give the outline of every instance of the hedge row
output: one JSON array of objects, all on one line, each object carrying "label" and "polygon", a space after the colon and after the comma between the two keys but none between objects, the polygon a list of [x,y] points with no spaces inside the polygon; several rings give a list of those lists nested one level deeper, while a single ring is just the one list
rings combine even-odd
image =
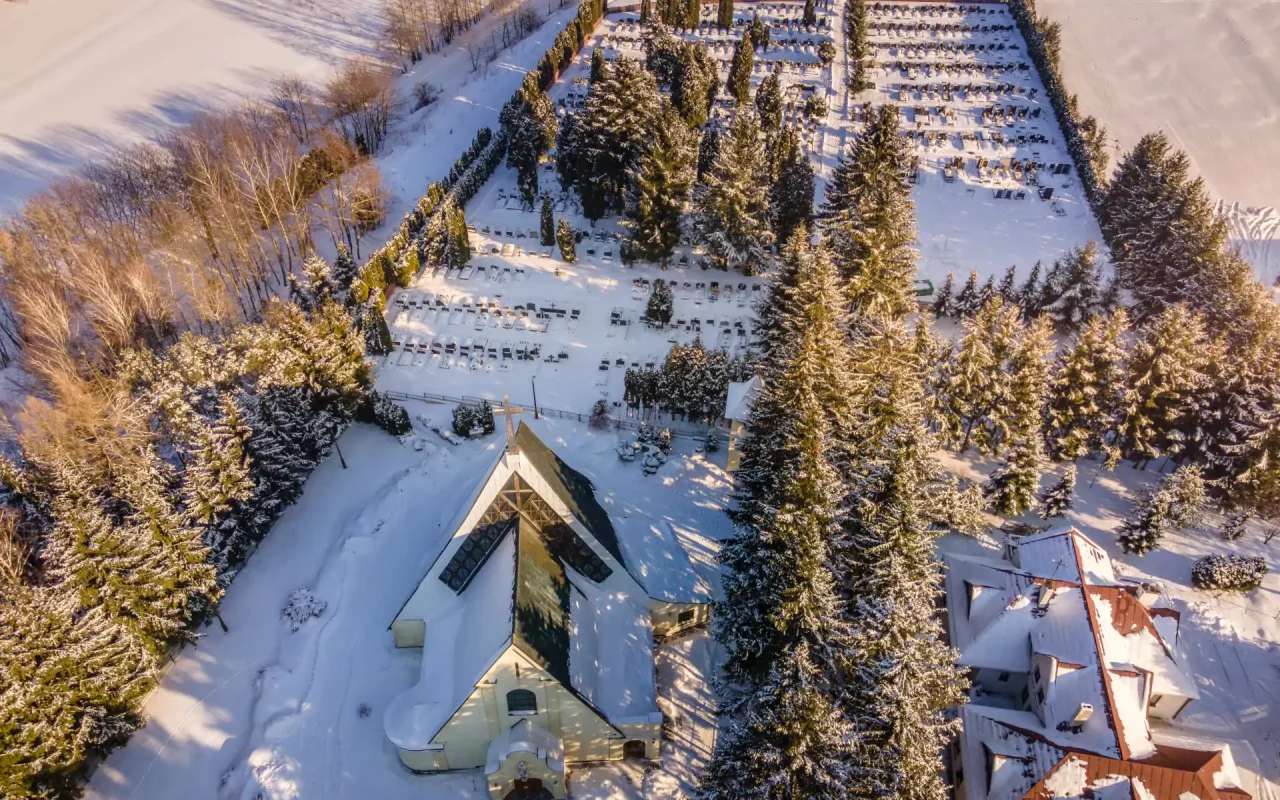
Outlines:
[{"label": "hedge row", "polygon": [[[361,302],[371,296],[381,297],[387,285],[406,285],[427,259],[426,237],[433,230],[444,230],[444,224],[431,225],[433,219],[444,210],[447,200],[451,200],[459,207],[465,207],[493,173],[505,155],[505,137],[501,131],[496,135],[487,127],[480,130],[470,146],[453,166],[445,180],[431,184],[412,210],[406,214],[398,230],[384,246],[373,253],[360,270],[352,288],[353,297]],[[569,65],[605,13],[607,0],[582,0],[577,15],[558,35],[539,63],[538,70],[544,91],[549,88],[564,68]]]},{"label": "hedge row", "polygon": [[1069,152],[1076,164],[1087,199],[1096,215],[1099,209],[1105,192],[1103,176],[1096,176],[1088,148],[1079,129],[1079,121],[1073,111],[1071,99],[1056,63],[1049,58],[1044,47],[1045,39],[1041,26],[1049,24],[1047,19],[1037,18],[1034,0],[1008,0],[1008,6],[1027,44],[1028,52],[1042,79]]},{"label": "hedge row", "polygon": [[471,199],[488,178],[501,160],[504,148],[501,138],[486,127],[479,130],[469,147],[454,165],[446,179],[429,184],[426,192],[405,216],[398,230],[383,246],[373,253],[361,268],[351,289],[355,300],[361,302],[371,296],[380,297],[388,285],[406,286],[425,259],[424,235],[431,227],[428,223],[444,209],[446,199],[452,198],[462,207]]},{"label": "hedge row", "polygon": [[548,90],[565,68],[569,65],[585,43],[586,37],[592,33],[607,9],[606,0],[582,0],[576,16],[558,35],[537,66],[540,86],[544,91]]}]

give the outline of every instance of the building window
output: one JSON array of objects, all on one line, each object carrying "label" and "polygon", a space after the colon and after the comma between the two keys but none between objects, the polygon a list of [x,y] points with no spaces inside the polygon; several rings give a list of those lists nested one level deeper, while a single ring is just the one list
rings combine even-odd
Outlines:
[{"label": "building window", "polygon": [[1043,704],[1045,697],[1043,689],[1038,689],[1036,694],[1038,703]]},{"label": "building window", "polygon": [[1009,672],[1000,672],[998,676],[998,682],[1007,682],[1011,676]]},{"label": "building window", "polygon": [[691,609],[679,612],[677,619],[677,624],[684,624],[693,622],[695,615],[695,611]]},{"label": "building window", "polygon": [[624,743],[623,748],[624,757],[630,759],[642,759],[646,757],[646,745],[644,741],[640,740],[629,740]]},{"label": "building window", "polygon": [[1160,703],[1164,696],[1156,694],[1152,694],[1150,702],[1150,706],[1154,707]]},{"label": "building window", "polygon": [[537,713],[537,702],[536,695],[532,691],[525,689],[516,689],[507,693],[507,701],[508,713]]},{"label": "building window", "polygon": [[1040,665],[1037,664],[1034,671],[1034,677],[1036,682],[1039,683],[1041,679],[1041,670]]},{"label": "building window", "polygon": [[1021,699],[1023,704],[1027,703],[1029,699],[1029,687],[1024,686],[1021,695]]}]

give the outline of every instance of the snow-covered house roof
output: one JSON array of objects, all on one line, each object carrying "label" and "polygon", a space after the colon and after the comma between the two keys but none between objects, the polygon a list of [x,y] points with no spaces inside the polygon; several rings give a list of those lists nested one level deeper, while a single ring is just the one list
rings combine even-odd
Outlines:
[{"label": "snow-covered house roof", "polygon": [[610,520],[595,498],[588,480],[567,466],[522,423],[510,447],[497,458],[486,480],[468,503],[452,538],[397,616],[397,621],[424,622],[424,655],[419,683],[393,700],[383,720],[388,739],[403,750],[426,750],[492,665],[511,647],[543,669],[613,725],[647,717],[656,711],[652,629],[646,592],[628,570]]},{"label": "snow-covered house roof", "polygon": [[725,408],[723,417],[730,420],[746,421],[754,404],[763,388],[763,382],[760,376],[754,376],[746,382],[729,382]]},{"label": "snow-covered house roof", "polygon": [[[1166,608],[1149,608],[1138,599],[1132,587],[1117,580],[1107,553],[1080,532],[1067,527],[1008,542],[1002,559],[945,554],[949,631],[961,663],[972,668],[1029,674],[1036,656],[1046,657],[1053,668],[1037,701],[1038,713],[968,706],[965,714],[1015,715],[1006,723],[1064,749],[1122,761],[1148,760],[1158,752],[1148,722],[1148,710],[1153,694],[1193,699],[1200,695],[1185,667],[1177,639],[1177,612]],[[1095,711],[1082,725],[1072,722],[1085,703]]]},{"label": "snow-covered house roof", "polygon": [[1245,800],[1250,796],[1243,791],[1229,748],[1205,752],[1161,745],[1143,759],[1119,759],[1073,749],[1061,740],[1062,731],[1041,728],[1035,715],[1030,712],[970,704],[963,707],[961,714],[963,728],[960,758],[967,800],[1049,800],[1090,797],[1094,800]]}]

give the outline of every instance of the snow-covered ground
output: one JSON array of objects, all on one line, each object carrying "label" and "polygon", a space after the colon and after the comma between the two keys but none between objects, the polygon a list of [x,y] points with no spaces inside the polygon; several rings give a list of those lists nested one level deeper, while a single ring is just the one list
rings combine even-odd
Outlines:
[{"label": "snow-covered ground", "polygon": [[11,210],[52,178],[109,153],[117,145],[139,141],[189,119],[197,111],[261,93],[279,74],[296,73],[314,81],[324,78],[341,59],[373,52],[380,25],[376,0],[111,0],[53,0],[0,4],[0,211]]},{"label": "snow-covered ground", "polygon": [[[860,95],[857,100],[900,105],[904,132],[915,133],[919,175],[914,196],[917,206],[920,277],[939,285],[950,270],[962,281],[975,267],[982,277],[1001,274],[1015,264],[1024,280],[1037,260],[1047,264],[1090,239],[1101,242],[1101,233],[1088,207],[1042,83],[1027,55],[1018,30],[989,30],[1014,24],[1006,6],[995,3],[956,8],[960,13],[936,15],[908,3],[911,13],[871,14],[872,35],[868,38],[880,67],[870,71],[876,88]],[[1041,164],[1035,182],[996,165],[1011,160]],[[1026,110],[1014,120],[983,119],[984,108]],[[902,30],[900,26],[969,26],[975,29],[968,32]],[[957,158],[963,159],[951,182],[944,177],[944,167]],[[1055,175],[1054,165],[1067,165],[1070,170]],[[980,173],[978,158],[990,162]],[[1052,190],[1047,200],[1041,190]]]},{"label": "snow-covered ground", "polygon": [[[1249,790],[1256,800],[1280,799],[1280,537],[1266,545],[1258,528],[1251,528],[1242,540],[1224,543],[1218,530],[1223,519],[1212,514],[1204,527],[1166,535],[1157,549],[1143,556],[1124,553],[1113,532],[1130,510],[1136,489],[1159,478],[1155,468],[1142,472],[1123,464],[1113,472],[1099,471],[1096,462],[1082,461],[1075,505],[1062,521],[1072,524],[1104,548],[1113,559],[1118,576],[1157,581],[1182,615],[1180,633],[1201,698],[1192,702],[1173,725],[1153,724],[1155,739],[1171,744],[1229,742]],[[1270,570],[1261,588],[1246,594],[1205,592],[1191,588],[1191,568],[1201,556],[1226,552],[1266,557]],[[960,459],[947,452],[943,459],[948,468],[963,477],[983,481],[997,463],[970,454]],[[991,556],[998,543],[991,537],[971,538],[952,534],[942,540],[942,548]],[[1041,487],[1051,485],[1061,474],[1057,469],[1042,475]],[[1045,524],[1032,513],[1020,521],[1030,524]]]},{"label": "snow-covered ground", "polygon": [[[231,586],[221,609],[230,633],[211,625],[198,646],[184,650],[144,707],[149,724],[96,771],[88,798],[350,798],[484,798],[485,783],[478,771],[419,777],[401,767],[379,724],[389,700],[417,680],[420,652],[395,649],[387,626],[444,545],[469,494],[483,477],[503,434],[451,447],[418,424],[417,436],[432,440],[421,452],[371,427],[355,426],[339,441],[349,469],[331,457],[313,474],[299,503],[288,510]],[[642,553],[677,542],[698,579],[715,585],[714,543],[730,530],[723,509],[730,487],[724,471],[684,442],[656,475],[641,478],[639,463],[623,463],[617,458],[618,433],[592,431],[578,422],[526,419],[546,443],[594,482],[599,498],[616,522],[623,548]],[[674,723],[662,771],[643,780],[658,786],[690,786],[694,768],[713,745],[713,703],[705,682],[713,647],[703,632],[659,647],[659,701]],[[280,615],[292,591],[307,588],[328,607],[294,631]],[[575,796],[613,796],[599,787],[627,781],[625,767],[575,772]],[[447,424],[451,408],[413,403],[409,410],[435,424]]]},{"label": "snow-covered ground", "polygon": [[1225,202],[1234,238],[1268,285],[1280,278],[1280,211],[1280,34],[1280,4],[1263,0],[1127,0],[1039,0],[1038,11],[1063,25],[1062,59],[1065,79],[1071,91],[1079,94],[1082,113],[1096,115],[1119,145],[1112,164],[1145,133],[1163,128],[1176,146],[1187,152],[1211,191]]},{"label": "snow-covered ground", "polygon": [[[500,399],[509,392],[513,402],[531,403],[535,388],[540,405],[586,414],[598,397],[617,403],[623,398],[623,374],[628,367],[660,366],[672,342],[690,343],[699,335],[707,347],[723,347],[733,354],[743,354],[753,337],[753,305],[764,292],[764,280],[683,265],[676,256],[673,267],[665,272],[651,265],[620,268],[616,225],[607,220],[596,227],[604,241],[593,239],[578,244],[579,262],[566,265],[554,247],[542,247],[538,241],[539,214],[507,209],[503,197],[515,194],[515,172],[502,168],[468,207],[474,257],[470,270],[426,271],[409,290],[395,294],[389,321],[395,339],[404,345],[386,357],[378,379],[379,388]],[[676,281],[672,330],[651,329],[641,322],[650,289],[633,281]],[[448,352],[450,344],[473,351],[470,359]],[[435,340],[440,344],[438,355],[418,352]],[[527,308],[531,302],[539,310],[555,308],[542,319]],[[522,347],[537,354],[524,361],[518,357]],[[586,220],[570,216],[574,224],[586,229]]]}]

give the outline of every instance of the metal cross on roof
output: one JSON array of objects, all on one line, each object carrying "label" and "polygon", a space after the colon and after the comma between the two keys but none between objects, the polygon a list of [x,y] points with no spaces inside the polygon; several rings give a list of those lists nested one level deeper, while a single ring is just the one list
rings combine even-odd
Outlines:
[{"label": "metal cross on roof", "polygon": [[523,413],[523,408],[519,406],[511,406],[508,395],[504,395],[502,413],[505,418],[505,424],[508,442],[507,449],[507,453],[513,455],[519,453],[519,448],[517,443],[513,421],[513,416],[517,414]]}]

